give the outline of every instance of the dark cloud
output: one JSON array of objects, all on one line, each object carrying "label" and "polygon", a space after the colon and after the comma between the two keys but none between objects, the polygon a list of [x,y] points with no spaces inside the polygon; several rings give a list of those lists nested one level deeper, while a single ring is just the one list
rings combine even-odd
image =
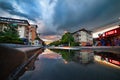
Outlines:
[{"label": "dark cloud", "polygon": [[[61,29],[62,30],[66,29],[70,30],[71,28],[71,30],[76,29],[76,30],[81,27],[85,27],[89,29],[90,29],[101,26],[105,25],[107,22],[107,24],[117,19],[120,15],[120,1],[118,0],[99,0],[101,1],[95,0],[79,0],[75,1],[71,0],[67,3],[65,3],[61,1],[59,2],[56,8],[56,13],[54,19],[54,24],[58,24],[61,26],[57,28],[59,29],[57,30]],[[72,2],[74,3],[71,3]]]},{"label": "dark cloud", "polygon": [[[113,22],[117,20],[120,15],[120,0],[63,0],[65,1],[61,0],[0,0],[0,11],[4,11],[14,16],[15,15],[26,18],[35,22],[39,22],[39,20],[43,20],[45,24],[45,26],[43,27],[39,27],[40,34],[41,33],[43,33],[43,35],[54,35],[62,33],[65,30],[71,31],[75,31],[79,29],[85,27],[83,28],[91,29],[96,28],[100,26],[104,26],[105,25]],[[5,16],[3,13],[1,16]],[[40,26],[39,24],[38,26]],[[43,28],[45,29],[42,29]]]},{"label": "dark cloud", "polygon": [[10,11],[9,10],[13,11],[14,9],[14,7],[8,2],[4,1],[0,1],[0,9],[2,9],[6,11]]},{"label": "dark cloud", "polygon": [[46,30],[41,34],[45,36],[48,35],[56,35],[57,33],[58,32],[54,32],[49,30]]},{"label": "dark cloud", "polygon": [[[36,21],[36,18],[41,18],[38,16],[42,15],[38,12],[40,11],[37,11],[36,7],[34,6],[36,6],[34,2],[31,0],[27,1],[29,0],[15,0],[17,1],[13,0],[15,1],[12,0],[10,1],[0,1],[0,9],[1,9],[13,15],[15,15],[27,18],[28,19],[34,21]],[[17,10],[17,6],[23,8],[21,9],[25,11],[23,12],[19,12],[21,11]],[[18,5],[14,6],[14,4],[15,3]]]}]

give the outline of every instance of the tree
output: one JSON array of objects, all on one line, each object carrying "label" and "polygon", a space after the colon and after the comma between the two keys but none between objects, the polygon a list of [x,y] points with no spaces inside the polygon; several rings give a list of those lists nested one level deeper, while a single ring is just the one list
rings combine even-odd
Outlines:
[{"label": "tree", "polygon": [[21,39],[19,38],[19,34],[17,30],[17,26],[15,25],[10,24],[6,26],[8,27],[6,28],[4,28],[4,30],[0,32],[0,43],[18,43],[22,44],[23,43]]},{"label": "tree", "polygon": [[71,43],[74,42],[74,39],[71,33],[68,32],[66,33],[62,36],[61,43],[64,44],[69,45],[69,47]]},{"label": "tree", "polygon": [[67,32],[69,33],[65,33],[62,37],[61,40],[55,41],[49,44],[50,46],[55,45],[56,46],[60,45],[65,46],[79,46],[79,43],[74,41],[74,39],[71,33]]}]

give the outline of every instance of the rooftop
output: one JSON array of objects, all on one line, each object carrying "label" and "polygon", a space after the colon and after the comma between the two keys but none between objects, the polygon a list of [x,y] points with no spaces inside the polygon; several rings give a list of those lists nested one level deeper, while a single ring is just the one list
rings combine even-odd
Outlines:
[{"label": "rooftop", "polygon": [[89,33],[90,35],[92,31],[88,30],[87,30],[84,28],[81,29],[76,31],[71,34],[74,34],[80,31],[83,31]]},{"label": "rooftop", "polygon": [[17,19],[12,18],[0,17],[0,23],[13,23],[21,25],[30,25],[28,21],[27,20]]}]

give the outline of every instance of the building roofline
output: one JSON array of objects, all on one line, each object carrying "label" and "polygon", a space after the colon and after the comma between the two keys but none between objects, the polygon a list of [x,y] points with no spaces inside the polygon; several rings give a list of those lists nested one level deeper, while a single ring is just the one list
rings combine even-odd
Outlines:
[{"label": "building roofline", "polygon": [[106,28],[111,28],[115,26],[120,26],[120,20],[118,20],[105,24],[102,26],[97,27],[93,29],[93,33],[97,32],[101,30],[108,29]]},{"label": "building roofline", "polygon": [[92,31],[88,30],[87,30],[84,28],[81,29],[76,31],[71,34],[74,34],[80,31],[84,31],[90,34]]},{"label": "building roofline", "polygon": [[0,23],[15,23],[21,25],[30,25],[28,21],[27,20],[19,19],[12,18],[0,17]]}]

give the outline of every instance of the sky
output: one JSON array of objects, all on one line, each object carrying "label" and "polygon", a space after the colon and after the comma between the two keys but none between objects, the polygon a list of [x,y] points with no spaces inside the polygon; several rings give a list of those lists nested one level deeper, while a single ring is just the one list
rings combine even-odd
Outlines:
[{"label": "sky", "polygon": [[101,26],[103,26],[112,22],[117,21],[120,16],[120,0],[0,0],[0,16],[3,17],[7,17],[20,19],[24,19],[28,20],[30,24],[34,24],[38,25],[38,31],[41,35],[41,38],[44,40],[56,40],[60,38],[64,31],[68,31],[73,32],[78,30],[82,28],[85,28],[89,30],[92,30]]}]

